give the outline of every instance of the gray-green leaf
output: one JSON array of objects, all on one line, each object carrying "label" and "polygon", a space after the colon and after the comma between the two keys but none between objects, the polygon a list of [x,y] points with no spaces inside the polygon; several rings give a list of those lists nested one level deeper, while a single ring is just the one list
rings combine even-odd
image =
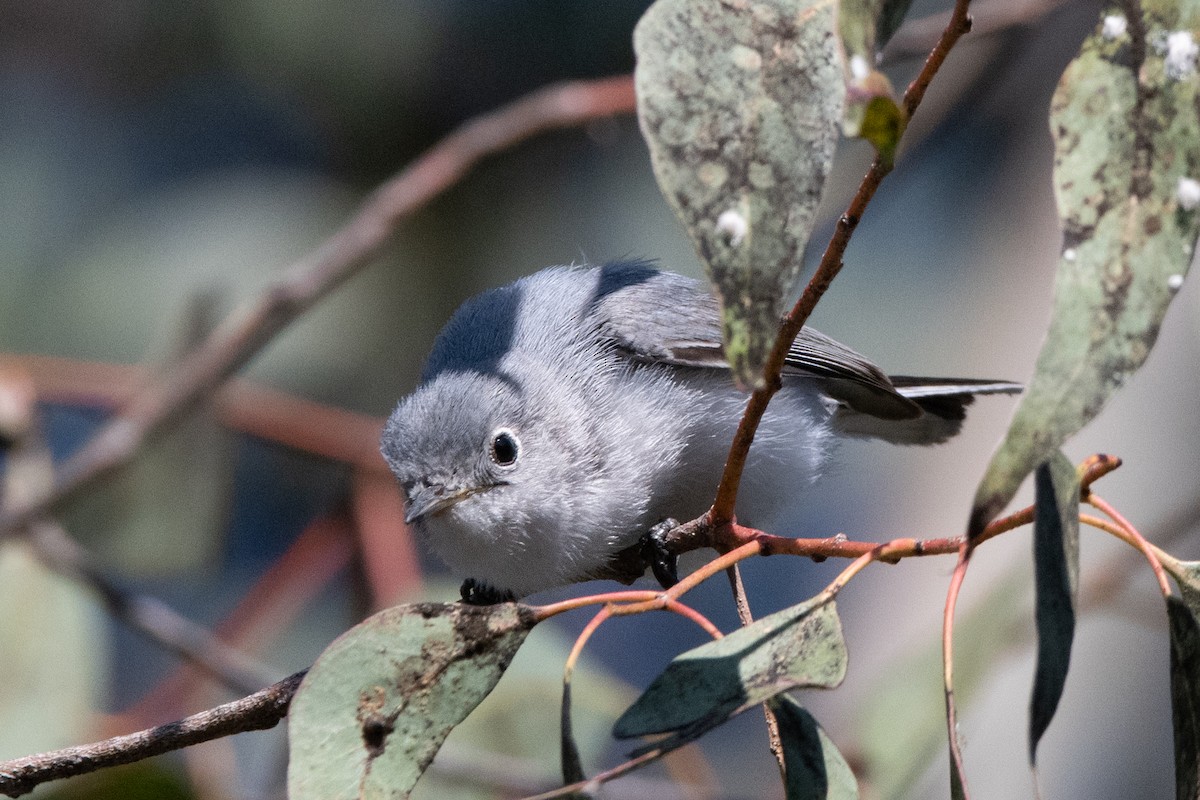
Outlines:
[{"label": "gray-green leaf", "polygon": [[527,608],[513,603],[486,607],[427,603],[394,607],[375,614],[334,641],[311,668],[300,687],[289,711],[290,758],[288,772],[289,800],[338,800],[353,798],[406,798],[448,734],[492,690],[535,622]]},{"label": "gray-green leaf", "polygon": [[804,687],[834,687],[844,678],[847,654],[834,602],[818,597],[765,617],[720,639],[678,655],[616,723],[613,732],[619,739],[678,730],[687,739],[695,738],[739,713],[790,689]]},{"label": "gray-green leaf", "polygon": [[786,800],[856,800],[858,796],[857,781],[848,763],[811,714],[788,694],[782,694],[769,701],[778,722],[785,765]]},{"label": "gray-green leaf", "polygon": [[722,302],[725,351],[738,382],[752,387],[762,384],[762,367],[776,337],[784,300],[796,281],[838,139],[846,94],[836,31],[837,4],[832,0],[728,0],[698,3],[691,0],[658,0],[643,16],[634,33],[639,122],[650,149],[653,168],[661,190],[690,235]]},{"label": "gray-green leaf", "polygon": [[1032,380],[1006,436],[976,494],[969,533],[976,536],[1009,501],[1026,475],[1100,411],[1109,397],[1141,366],[1154,344],[1166,309],[1190,262],[1200,228],[1200,210],[1187,190],[1200,178],[1200,90],[1194,51],[1169,44],[1200,29],[1200,0],[1146,0],[1143,26],[1137,19],[1103,26],[1085,41],[1078,56],[1064,71],[1052,104],[1050,123],[1056,147],[1054,181],[1065,234],[1056,283],[1053,319]]},{"label": "gray-green leaf", "polygon": [[1167,600],[1170,635],[1170,677],[1174,739],[1177,800],[1195,800],[1200,794],[1200,626],[1189,606],[1171,595]]},{"label": "gray-green leaf", "polygon": [[1030,763],[1035,764],[1037,745],[1053,718],[1063,691],[1068,671],[1075,624],[1075,606],[1078,583],[1080,483],[1077,470],[1061,452],[1057,452],[1050,461],[1037,467],[1035,488],[1035,514],[1033,539],[1036,595],[1037,659],[1030,711],[1029,754]]}]

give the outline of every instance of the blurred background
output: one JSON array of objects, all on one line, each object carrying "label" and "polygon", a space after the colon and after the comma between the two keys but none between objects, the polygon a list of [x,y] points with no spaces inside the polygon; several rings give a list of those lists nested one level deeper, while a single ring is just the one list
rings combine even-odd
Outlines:
[{"label": "blurred background", "polygon": [[[103,0],[93,3],[0,1],[0,378],[35,386],[42,434],[57,460],[75,450],[148,371],[163,366],[348,219],[368,192],[461,122],[554,80],[622,74],[632,69],[631,32],[646,0],[415,0],[281,3],[276,0]],[[379,423],[414,384],[435,332],[464,298],[551,264],[647,256],[676,271],[699,275],[696,256],[657,190],[635,119],[626,116],[540,137],[488,161],[400,227],[386,253],[276,338],[241,374],[240,394],[198,411],[149,448],[138,463],[69,503],[59,519],[125,589],[159,597],[250,653],[276,678],[308,665],[335,636],[379,606],[414,598],[455,599],[456,583],[401,537],[399,497],[374,450]],[[1059,74],[1098,19],[1098,2],[979,2],[977,30],[956,48],[907,134],[905,148],[849,247],[845,268],[812,322],[893,372],[1028,380],[1047,319],[1060,240],[1051,194],[1047,106]],[[21,544],[0,547],[0,760],[139,729],[234,698],[107,613],[90,589],[48,573]],[[1173,782],[1165,620],[1151,574],[1134,552],[1085,530],[1082,611],[1066,695],[1039,753],[1044,794],[1067,799],[1169,796]],[[859,770],[865,797],[947,797],[938,637],[951,558],[872,567],[841,596],[852,667],[844,687],[800,696]],[[1147,367],[1066,450],[1075,461],[1097,450],[1121,455],[1127,465],[1097,487],[1151,539],[1184,558],[1197,556],[1197,290],[1185,283]],[[960,692],[968,772],[978,799],[1030,797],[1025,740],[1033,654],[1032,583],[1027,528],[980,550],[960,604]],[[786,534],[874,539],[960,534],[975,485],[1015,403],[995,397],[978,402],[960,439],[926,451],[868,443],[843,446],[835,473],[800,497]],[[581,611],[537,628],[498,690],[449,740],[417,794],[426,797],[510,797],[552,786],[557,772],[559,675],[571,640],[591,615]],[[282,798],[287,745],[283,725],[91,778],[45,786],[35,797]],[[610,722],[672,657],[704,636],[670,614],[608,622],[592,641],[574,692],[584,765],[591,771],[618,763],[628,748],[607,736]],[[760,714],[751,712],[661,765],[610,787],[610,797],[781,797]],[[844,565],[775,558],[744,567],[753,610],[762,615],[818,592]],[[812,249],[818,253],[872,155],[863,142],[844,142]],[[717,580],[688,597],[724,629],[737,625],[727,586]],[[923,41],[917,28],[900,34],[885,67],[902,88],[921,64],[902,43]],[[916,1],[911,19],[941,12],[949,4]]]}]

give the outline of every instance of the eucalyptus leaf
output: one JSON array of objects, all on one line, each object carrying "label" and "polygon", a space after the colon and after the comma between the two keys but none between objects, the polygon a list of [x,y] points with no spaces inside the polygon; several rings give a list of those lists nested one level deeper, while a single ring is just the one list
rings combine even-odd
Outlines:
[{"label": "eucalyptus leaf", "polygon": [[722,638],[678,655],[613,726],[616,738],[629,738],[653,733],[678,732],[689,741],[736,715],[789,689],[804,687],[830,688],[839,684],[845,675],[847,655],[835,603],[820,596],[767,616]]},{"label": "eucalyptus leaf", "polygon": [[650,148],[653,170],[664,195],[687,230],[722,301],[725,354],[740,384],[756,387],[762,383],[762,367],[776,337],[784,301],[796,281],[838,139],[845,96],[835,0],[727,0],[700,3],[689,0],[659,0],[646,11],[634,32],[639,123]]},{"label": "eucalyptus leaf", "polygon": [[1200,626],[1192,610],[1178,598],[1171,596],[1166,599],[1170,632],[1170,676],[1175,755],[1176,799],[1181,800],[1194,800],[1200,796]]},{"label": "eucalyptus leaf", "polygon": [[1146,0],[1142,19],[1099,26],[1063,74],[1052,103],[1050,125],[1056,148],[1054,183],[1065,238],[1056,280],[1052,321],[1032,379],[1003,443],[994,456],[975,498],[968,534],[977,535],[1010,500],[1025,477],[1102,409],[1109,397],[1141,366],[1155,343],[1166,309],[1191,261],[1200,227],[1200,211],[1184,189],[1200,176],[1200,90],[1194,50],[1170,44],[1185,39],[1194,47],[1193,31],[1200,30],[1200,0]]},{"label": "eucalyptus leaf", "polygon": [[527,607],[511,603],[482,607],[453,604],[422,603],[394,607],[375,614],[334,641],[311,668],[300,687],[289,713],[288,797],[292,800],[340,800],[344,798],[406,798],[448,734],[494,687],[535,622]]},{"label": "eucalyptus leaf", "polygon": [[1164,566],[1174,577],[1179,588],[1183,602],[1191,609],[1192,613],[1200,620],[1200,561],[1191,561],[1181,562],[1165,561]]},{"label": "eucalyptus leaf", "polygon": [[786,800],[856,800],[858,796],[857,780],[845,759],[814,718],[793,698],[785,693],[769,701],[778,723],[785,764]]},{"label": "eucalyptus leaf", "polygon": [[1074,634],[1079,562],[1079,522],[1080,482],[1077,470],[1060,451],[1051,460],[1037,468],[1035,482],[1035,514],[1033,538],[1036,595],[1037,659],[1030,711],[1029,756],[1031,765],[1035,763],[1037,746],[1053,718],[1065,686]]}]

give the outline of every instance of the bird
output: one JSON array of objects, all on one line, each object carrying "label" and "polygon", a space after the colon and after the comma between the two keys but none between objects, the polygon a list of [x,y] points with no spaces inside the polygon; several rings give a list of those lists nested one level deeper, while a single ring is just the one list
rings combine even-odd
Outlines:
[{"label": "bird", "polygon": [[[722,348],[719,302],[706,285],[639,259],[604,264],[550,267],[465,301],[437,336],[417,387],[399,402],[385,424],[380,449],[406,498],[406,519],[418,538],[463,578],[463,599],[491,603],[611,574],[611,560],[665,521],[695,518],[710,506],[748,394],[736,386]],[[761,421],[746,467],[737,504],[738,520],[762,528],[795,502],[803,488],[821,475],[840,439],[875,438],[899,444],[936,444],[959,432],[968,406],[977,395],[1017,393],[1022,387],[1010,381],[889,376],[864,356],[809,327],[803,327],[788,351],[780,388]]]}]

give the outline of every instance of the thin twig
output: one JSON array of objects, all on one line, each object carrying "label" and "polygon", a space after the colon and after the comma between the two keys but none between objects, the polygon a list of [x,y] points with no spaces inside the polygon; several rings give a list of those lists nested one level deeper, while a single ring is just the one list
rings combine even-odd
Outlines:
[{"label": "thin twig", "polygon": [[94,562],[89,553],[80,546],[56,523],[40,521],[30,526],[30,540],[38,556],[48,567],[75,580],[97,593],[113,616],[161,646],[235,690],[247,693],[278,680],[278,674],[236,648],[225,643],[206,628],[183,616],[158,599],[122,589]]},{"label": "thin twig", "polygon": [[[740,623],[744,627],[751,625],[754,620],[738,565],[734,564],[725,569],[730,586]],[[763,703],[761,707],[763,712],[767,731],[769,749],[777,764],[781,777],[786,783],[786,766],[781,736],[777,717],[769,704]]]},{"label": "thin twig", "polygon": [[14,798],[29,792],[41,783],[95,771],[99,769],[129,763],[206,741],[242,732],[273,728],[284,716],[305,672],[300,672],[246,697],[161,726],[91,744],[29,756],[0,764],[0,793]]},{"label": "thin twig", "polygon": [[1089,491],[1085,498],[1087,502],[1108,516],[1123,530],[1127,533],[1133,545],[1142,552],[1153,570],[1164,597],[1170,596],[1172,592],[1170,583],[1162,564],[1153,547],[1137,529],[1121,514],[1112,506],[1101,498]]},{"label": "thin twig", "polygon": [[631,111],[634,106],[632,82],[628,75],[595,81],[565,83],[541,89],[498,110],[469,121],[372,194],[347,224],[290,267],[248,308],[227,318],[205,341],[151,383],[60,468],[53,484],[17,503],[7,499],[0,511],[0,537],[9,535],[94,480],[129,461],[148,437],[207,395],[257,353],[278,332],[376,256],[401,221],[460,180],[480,160],[543,131],[574,126],[593,119]]},{"label": "thin twig", "polygon": [[952,791],[952,796],[967,796],[965,765],[958,732],[958,723],[953,681],[953,639],[954,617],[958,598],[974,547],[972,541],[964,538],[960,551],[959,559],[952,576],[948,590],[944,610],[942,647],[944,691],[952,787],[957,784],[959,792]]}]

